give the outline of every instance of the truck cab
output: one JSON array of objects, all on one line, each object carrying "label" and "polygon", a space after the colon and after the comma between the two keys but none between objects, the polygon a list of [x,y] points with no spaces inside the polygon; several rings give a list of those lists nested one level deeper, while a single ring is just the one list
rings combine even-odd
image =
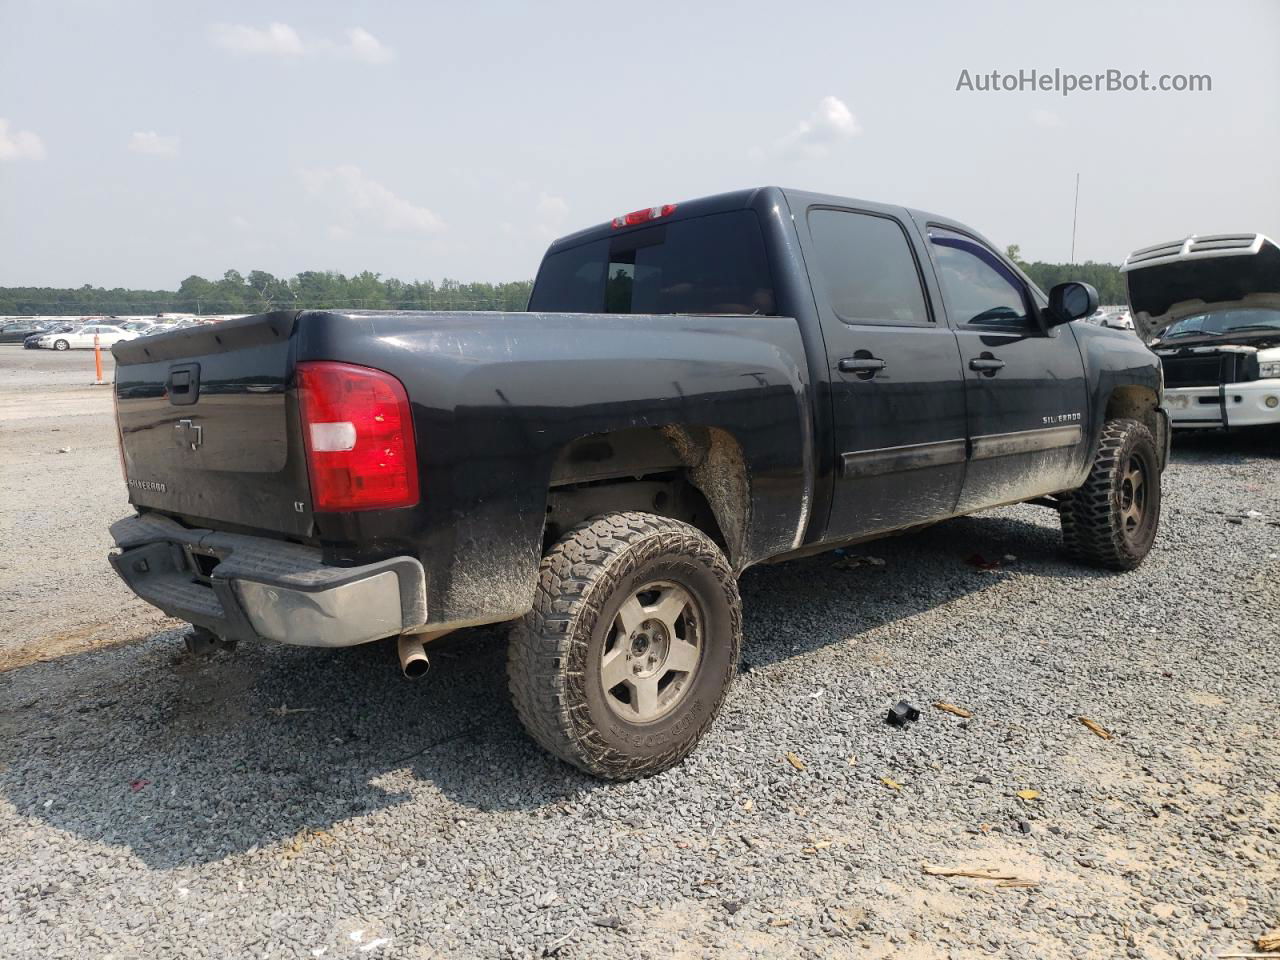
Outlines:
[{"label": "truck cab", "polygon": [[1169,432],[1152,381],[1153,355],[1138,342],[1099,328],[1060,322],[1045,293],[979,233],[952,219],[906,208],[780,188],[764,188],[642,210],[556,241],[543,259],[529,309],[622,313],[751,314],[794,318],[803,339],[806,379],[811,385],[813,501],[796,546],[843,542],[1076,487],[1085,475],[1107,406],[1133,405],[1164,450]]}]

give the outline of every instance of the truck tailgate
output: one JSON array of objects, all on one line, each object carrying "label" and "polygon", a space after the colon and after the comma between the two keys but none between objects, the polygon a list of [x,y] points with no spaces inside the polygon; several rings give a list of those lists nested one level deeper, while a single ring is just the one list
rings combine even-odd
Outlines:
[{"label": "truck tailgate", "polygon": [[284,312],[244,318],[121,343],[112,348],[117,361],[115,392],[125,472],[131,503],[195,522],[213,520],[221,524],[294,536],[308,535],[312,521],[307,473],[295,402],[288,389],[293,368],[292,335],[296,313]]}]

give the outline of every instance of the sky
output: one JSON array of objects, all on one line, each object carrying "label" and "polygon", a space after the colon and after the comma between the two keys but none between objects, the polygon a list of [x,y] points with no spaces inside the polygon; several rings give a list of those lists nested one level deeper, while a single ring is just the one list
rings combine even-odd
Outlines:
[{"label": "sky", "polygon": [[[1076,174],[1080,182],[1075,258],[1117,262],[1138,247],[1197,233],[1260,231],[1280,236],[1280,1],[1036,3],[650,2],[629,6],[591,2],[376,3],[100,0],[0,0],[0,286],[94,286],[173,289],[187,276],[262,269],[284,277],[305,270],[370,271],[403,279],[515,280],[531,278],[549,240],[633,209],[754,185],[775,184],[921,208],[963,220],[1000,245],[1017,243],[1025,260],[1069,261]],[[1031,71],[1208,74],[1213,89],[1197,92],[957,90],[963,76]]]}]

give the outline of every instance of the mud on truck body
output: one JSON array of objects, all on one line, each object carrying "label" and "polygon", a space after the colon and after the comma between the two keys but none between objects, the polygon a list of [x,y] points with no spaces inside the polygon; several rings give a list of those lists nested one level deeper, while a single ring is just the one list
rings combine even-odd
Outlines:
[{"label": "mud on truck body", "polygon": [[117,344],[116,400],[126,482],[137,514],[114,524],[113,567],[140,597],[197,627],[196,637],[343,646],[397,636],[407,671],[423,661],[422,643],[460,627],[511,621],[508,681],[520,718],[534,741],[596,776],[623,778],[654,773],[683,759],[715,717],[737,670],[742,631],[737,576],[751,565],[827,550],[1002,504],[1034,500],[1060,511],[1066,551],[1080,560],[1120,570],[1136,567],[1155,539],[1168,437],[1156,358],[1133,335],[1070,322],[1096,310],[1097,294],[1084,284],[1061,284],[1047,296],[980,235],[954,220],[904,208],[777,188],[761,188],[642,210],[556,241],[545,254],[526,313],[287,311]]}]

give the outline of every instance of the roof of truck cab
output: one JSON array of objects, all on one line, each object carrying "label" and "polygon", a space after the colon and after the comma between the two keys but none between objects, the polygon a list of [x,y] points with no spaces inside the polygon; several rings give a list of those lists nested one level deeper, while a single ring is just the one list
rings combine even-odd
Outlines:
[{"label": "roof of truck cab", "polygon": [[[745,189],[692,199],[675,202],[675,211],[657,222],[665,223],[706,215],[748,208],[760,191],[770,189],[766,187]],[[613,235],[619,232],[655,225],[654,221],[623,228],[613,228],[611,219],[557,239],[550,245],[548,252]],[[627,211],[619,211],[620,216]]]},{"label": "roof of truck cab", "polygon": [[980,237],[976,232],[951,218],[894,204],[777,186],[760,186],[674,202],[675,210],[667,216],[626,227],[614,228],[611,220],[594,225],[557,239],[550,244],[547,254],[587,242],[655,225],[752,207],[762,194],[775,193],[798,206],[825,205],[905,213],[916,219],[959,227]]}]

